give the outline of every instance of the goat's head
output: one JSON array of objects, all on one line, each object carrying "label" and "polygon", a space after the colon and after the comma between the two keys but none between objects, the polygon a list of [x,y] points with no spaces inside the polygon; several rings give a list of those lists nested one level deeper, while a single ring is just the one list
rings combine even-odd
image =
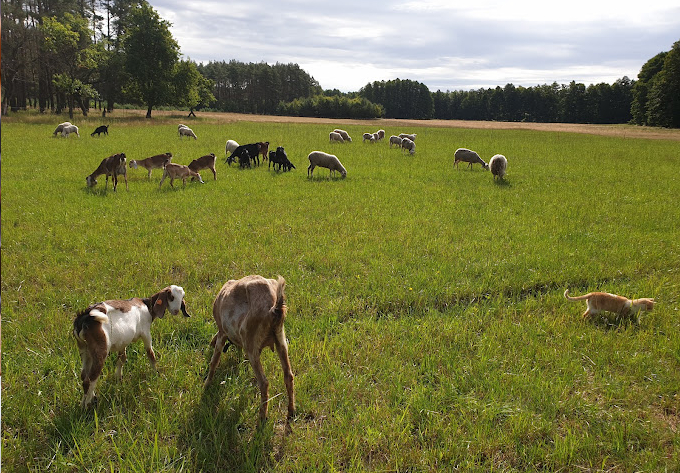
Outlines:
[{"label": "goat's head", "polygon": [[186,310],[186,304],[184,300],[185,293],[182,287],[174,285],[172,285],[165,288],[151,297],[152,313],[152,318],[163,318],[166,309],[170,311],[173,315],[177,315],[181,311],[185,317],[190,317]]},{"label": "goat's head", "polygon": [[138,167],[137,161],[133,159],[134,160],[130,160],[129,165],[130,168],[135,169]]},{"label": "goat's head", "polygon": [[90,175],[86,177],[86,182],[88,187],[92,187],[96,185],[97,183],[97,181],[95,177],[91,175]]}]

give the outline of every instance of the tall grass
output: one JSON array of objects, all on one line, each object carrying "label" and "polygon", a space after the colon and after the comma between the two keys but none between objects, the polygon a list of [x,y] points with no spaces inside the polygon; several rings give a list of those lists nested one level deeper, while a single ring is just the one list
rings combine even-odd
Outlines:
[{"label": "tall grass", "polygon": [[[82,139],[51,139],[52,125],[38,119],[3,123],[2,294],[3,308],[3,466],[9,471],[359,471],[434,471],[443,469],[525,471],[674,471],[680,468],[679,412],[680,362],[678,299],[680,265],[678,147],[673,141],[613,138],[549,132],[418,128],[417,153],[411,158],[384,143],[362,144],[358,138],[373,124],[344,126],[357,139],[350,145],[329,145],[326,124],[192,122],[198,140],[179,140],[174,119],[113,121],[109,137],[89,138],[88,126],[81,126]],[[258,397],[248,362],[233,350],[224,355],[212,387],[202,389],[214,327],[211,312],[212,299],[226,280],[254,273],[286,277],[289,311],[286,323],[299,410],[290,435],[284,435],[285,391],[276,356],[262,355],[273,396],[268,426],[257,430]],[[75,312],[98,300],[148,295],[171,283],[184,286],[192,319],[167,316],[152,325],[159,372],[151,370],[141,346],[130,346],[123,383],[114,382],[112,359],[105,365],[96,409],[80,412],[79,357],[69,330]],[[121,151],[134,160],[168,150],[181,165],[211,151],[218,156],[218,179],[159,188],[160,171],[148,181],[144,170],[128,171],[129,187],[86,189],[85,178],[105,156]],[[658,306],[638,324],[619,319],[580,320],[584,308],[561,297],[566,287],[575,293],[601,289],[634,297],[656,297]],[[297,169],[287,174],[261,168],[242,170],[224,164],[224,143],[229,137],[243,143],[265,140],[284,147]],[[476,150],[486,159],[499,151],[509,159],[507,179],[499,184],[480,168],[453,170],[453,151],[461,145]],[[337,154],[349,172],[346,179],[330,179],[323,168],[308,180],[306,155],[317,148]]]}]

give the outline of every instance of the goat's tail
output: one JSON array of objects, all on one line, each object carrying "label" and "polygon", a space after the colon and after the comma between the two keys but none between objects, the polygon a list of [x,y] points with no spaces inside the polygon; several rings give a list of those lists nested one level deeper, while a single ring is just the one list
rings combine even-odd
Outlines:
[{"label": "goat's tail", "polygon": [[86,331],[90,327],[92,323],[106,324],[109,323],[109,319],[106,313],[106,308],[101,305],[95,305],[89,307],[83,311],[78,313],[73,324],[73,331],[74,335],[78,340],[85,341],[82,335],[83,331]]},{"label": "goat's tail", "polygon": [[275,319],[275,324],[278,325],[283,324],[287,310],[287,307],[285,303],[285,296],[284,292],[286,283],[284,278],[279,275],[277,281],[278,285],[276,293],[276,300],[274,306],[270,309],[270,313]]}]

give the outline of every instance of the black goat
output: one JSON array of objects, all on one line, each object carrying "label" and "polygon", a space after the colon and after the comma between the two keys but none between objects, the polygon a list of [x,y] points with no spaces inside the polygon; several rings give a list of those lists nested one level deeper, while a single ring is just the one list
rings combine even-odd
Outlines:
[{"label": "black goat", "polygon": [[[247,153],[249,161],[251,158],[255,162],[257,158],[257,163],[259,166],[259,161],[260,143],[250,143],[252,144],[241,145],[236,148],[232,154],[226,158],[225,163],[228,163],[230,165],[238,159],[240,167],[244,167],[244,159],[243,155]],[[250,165],[248,162],[248,168]]]},{"label": "black goat", "polygon": [[91,137],[93,137],[96,133],[99,137],[103,132],[106,135],[108,135],[108,125],[102,125],[98,127],[97,127],[93,133],[91,133]]},{"label": "black goat", "polygon": [[283,147],[279,146],[275,152],[270,150],[269,155],[270,167],[272,163],[276,166],[278,163],[278,172],[283,168],[284,171],[290,171],[291,169],[295,169],[295,167],[289,160],[285,151]]}]

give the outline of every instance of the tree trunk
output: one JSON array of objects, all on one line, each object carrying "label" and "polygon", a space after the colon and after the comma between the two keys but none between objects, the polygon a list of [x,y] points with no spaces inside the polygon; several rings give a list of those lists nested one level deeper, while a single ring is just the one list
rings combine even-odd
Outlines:
[{"label": "tree trunk", "polygon": [[148,105],[147,114],[146,113],[146,118],[151,118],[152,109],[152,105]]}]

